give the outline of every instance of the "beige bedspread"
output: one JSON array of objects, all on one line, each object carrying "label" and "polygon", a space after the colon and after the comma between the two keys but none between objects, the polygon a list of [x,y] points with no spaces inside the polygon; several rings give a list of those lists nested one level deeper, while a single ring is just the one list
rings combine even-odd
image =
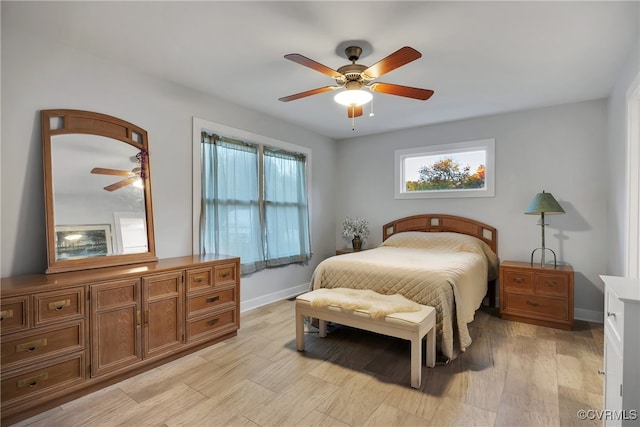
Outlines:
[{"label": "beige bedspread", "polygon": [[438,233],[439,244],[398,246],[390,239],[378,248],[329,258],[320,263],[314,272],[311,282],[312,289],[338,287],[360,289],[370,289],[383,294],[400,294],[409,299],[421,304],[435,307],[437,318],[437,344],[444,356],[450,359],[455,358],[457,349],[464,351],[472,342],[466,323],[471,322],[486,293],[488,272],[494,270],[497,265],[497,258],[494,253],[486,254],[486,248],[470,249],[456,244],[453,249],[439,245],[448,233]]}]

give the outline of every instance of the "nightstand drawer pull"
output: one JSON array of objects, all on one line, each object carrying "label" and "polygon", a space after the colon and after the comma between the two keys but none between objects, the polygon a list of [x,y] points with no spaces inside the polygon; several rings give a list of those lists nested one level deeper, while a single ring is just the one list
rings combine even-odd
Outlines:
[{"label": "nightstand drawer pull", "polygon": [[29,378],[18,381],[17,386],[19,388],[29,387],[33,387],[37,385],[39,381],[43,381],[48,379],[48,374],[49,373],[45,372],[41,374],[30,378]]},{"label": "nightstand drawer pull", "polygon": [[218,296],[207,298],[206,301],[208,303],[212,303],[218,301],[220,298],[219,294]]},{"label": "nightstand drawer pull", "polygon": [[609,317],[613,317],[616,318],[616,313],[614,312],[607,312],[607,316]]},{"label": "nightstand drawer pull", "polygon": [[48,309],[51,310],[61,311],[64,307],[69,306],[71,305],[71,301],[70,299],[67,299],[63,300],[52,302],[48,304]]},{"label": "nightstand drawer pull", "polygon": [[16,352],[20,352],[24,351],[31,352],[35,351],[37,348],[46,346],[47,344],[47,338],[42,338],[42,339],[29,342],[20,344],[16,346]]},{"label": "nightstand drawer pull", "polygon": [[528,300],[525,302],[529,305],[536,307],[540,305],[539,303],[535,301]]},{"label": "nightstand drawer pull", "polygon": [[5,310],[0,312],[0,320],[4,320],[5,318],[9,318],[13,317],[13,310]]},{"label": "nightstand drawer pull", "polygon": [[545,282],[547,283],[546,284],[551,287],[553,287],[557,285],[557,283],[558,282],[549,280]]},{"label": "nightstand drawer pull", "polygon": [[203,277],[196,277],[194,280],[195,283],[201,283],[205,281],[205,278]]},{"label": "nightstand drawer pull", "polygon": [[215,318],[217,319],[213,319],[207,322],[208,327],[209,326],[212,326],[218,323],[219,322],[219,318]]},{"label": "nightstand drawer pull", "polygon": [[221,273],[219,276],[219,277],[224,279],[225,278],[229,277],[230,275],[230,273],[228,272],[223,272],[225,273]]},{"label": "nightstand drawer pull", "polygon": [[525,280],[519,277],[514,277],[512,280],[513,282],[518,283],[523,283],[524,281]]}]

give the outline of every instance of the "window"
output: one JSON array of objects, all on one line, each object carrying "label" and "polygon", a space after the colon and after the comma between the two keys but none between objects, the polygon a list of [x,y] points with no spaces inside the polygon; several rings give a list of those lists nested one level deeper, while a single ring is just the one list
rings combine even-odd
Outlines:
[{"label": "window", "polygon": [[215,134],[204,130],[201,134],[200,153],[200,180],[199,253],[218,253],[241,256],[242,274],[252,273],[267,267],[306,262],[310,257],[310,247],[307,184],[308,154],[263,144],[250,142]]},{"label": "window", "polygon": [[494,197],[494,139],[483,140],[399,150],[395,150],[395,199],[470,197]]}]

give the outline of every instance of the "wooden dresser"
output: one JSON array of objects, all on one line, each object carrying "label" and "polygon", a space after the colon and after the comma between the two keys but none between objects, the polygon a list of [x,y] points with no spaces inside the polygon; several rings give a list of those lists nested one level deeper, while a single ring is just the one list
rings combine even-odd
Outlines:
[{"label": "wooden dresser", "polygon": [[544,326],[570,330],[573,326],[574,310],[574,273],[572,267],[565,265],[554,266],[544,268],[524,262],[505,261],[500,264],[500,313],[502,318],[512,320]]},{"label": "wooden dresser", "polygon": [[160,260],[154,263],[94,269],[74,272],[6,278],[1,279],[1,409],[3,426],[22,419],[235,335],[239,327],[240,281],[240,258],[215,255],[197,255]]}]

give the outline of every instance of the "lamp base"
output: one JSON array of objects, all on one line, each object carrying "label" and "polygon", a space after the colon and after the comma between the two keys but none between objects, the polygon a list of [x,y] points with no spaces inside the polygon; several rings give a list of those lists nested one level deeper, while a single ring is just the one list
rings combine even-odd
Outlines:
[{"label": "lamp base", "polygon": [[557,269],[557,260],[555,252],[551,249],[543,247],[541,247],[533,250],[531,254],[531,259],[530,264],[533,268],[533,260],[535,252],[539,250],[541,251],[541,260],[540,264],[541,268],[545,268],[545,251],[549,251],[553,254],[554,262],[554,269]]}]

